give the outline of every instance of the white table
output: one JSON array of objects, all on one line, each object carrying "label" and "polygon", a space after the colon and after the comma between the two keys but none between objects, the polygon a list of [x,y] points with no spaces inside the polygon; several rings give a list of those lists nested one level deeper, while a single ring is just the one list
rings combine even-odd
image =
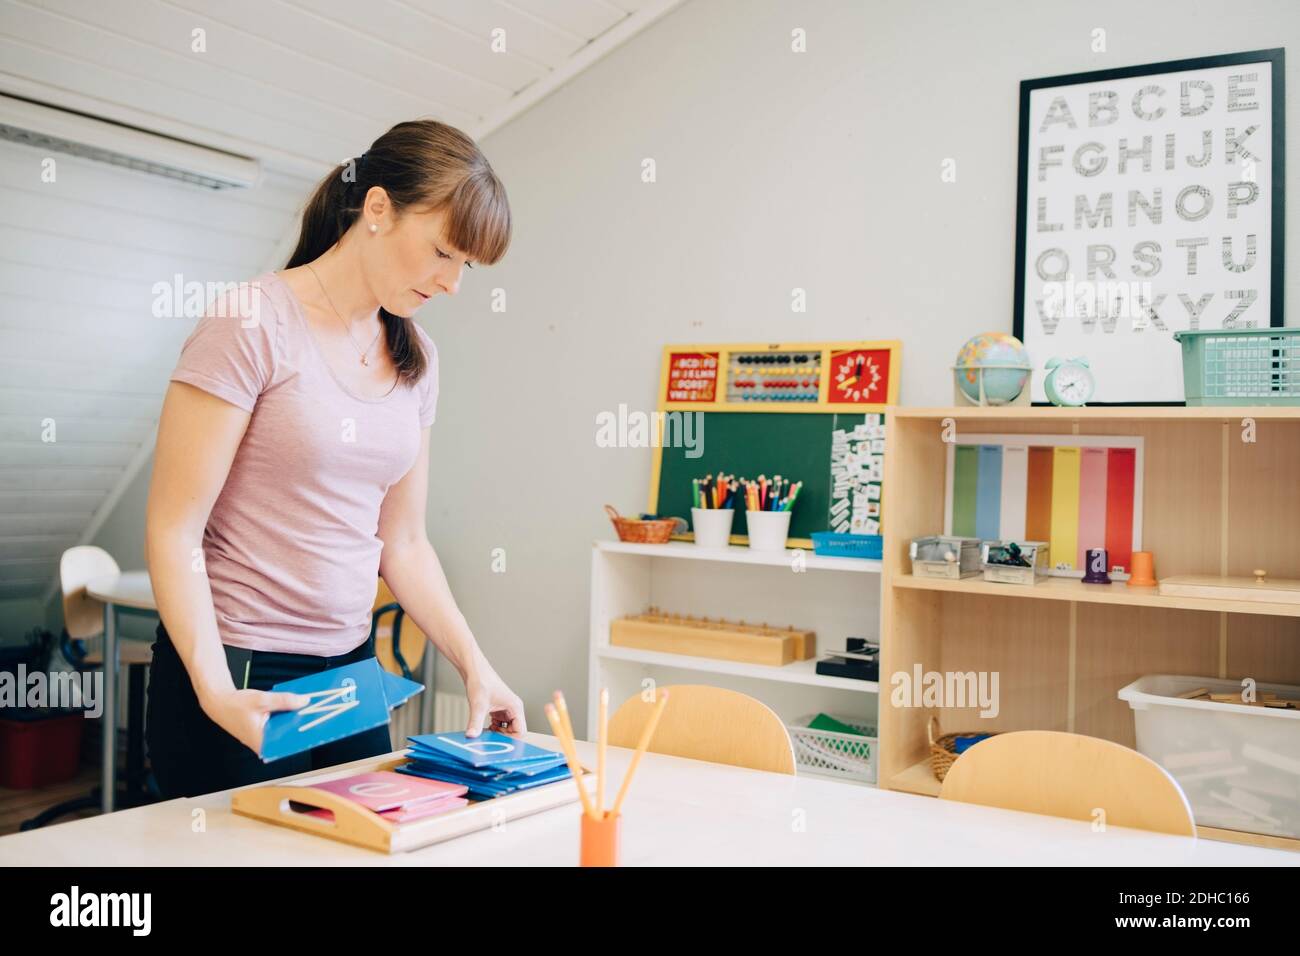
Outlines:
[{"label": "white table", "polygon": [[87,595],[104,603],[103,650],[104,665],[103,694],[102,786],[101,808],[105,814],[113,812],[116,792],[116,725],[118,653],[117,630],[117,607],[123,607],[143,611],[157,611],[148,571],[131,571],[111,574],[91,579],[86,586]]},{"label": "white table", "polygon": [[[789,776],[653,754],[645,755],[623,807],[623,864],[628,865],[1133,865],[1300,866],[1300,854],[1119,828],[1095,833],[1089,823],[971,805],[835,782],[811,776]],[[229,791],[196,798],[175,800],[0,838],[0,866],[27,865],[239,865],[568,865],[577,863],[580,810],[576,802],[443,843],[392,857],[231,813]],[[608,761],[616,785],[632,751],[611,747]],[[579,741],[580,760],[594,767],[595,744]],[[532,732],[529,741],[555,750],[555,738]]]}]

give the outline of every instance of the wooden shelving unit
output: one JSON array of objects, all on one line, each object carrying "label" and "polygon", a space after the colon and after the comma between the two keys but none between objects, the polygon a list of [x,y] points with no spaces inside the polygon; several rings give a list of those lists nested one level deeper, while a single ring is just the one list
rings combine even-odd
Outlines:
[{"label": "wooden shelving unit", "polygon": [[[1179,574],[1247,575],[1262,567],[1274,578],[1300,578],[1300,408],[1003,408],[897,408],[888,417],[885,487],[905,490],[891,495],[885,533],[881,604],[880,786],[934,796],[940,789],[928,767],[927,709],[891,705],[889,675],[914,671],[997,671],[1000,675],[1000,710],[995,718],[979,718],[976,708],[947,708],[937,715],[945,731],[1060,730],[1093,735],[1135,746],[1133,715],[1117,690],[1144,674],[1167,673],[1256,678],[1260,682],[1300,683],[1300,616],[1294,606],[1160,596],[1157,592],[1055,579],[1027,587],[991,584],[977,578],[956,581],[913,579],[906,551],[910,539],[943,530],[945,431],[972,433],[1135,435],[1145,438],[1143,546],[1154,553],[1157,577]],[[1300,841],[1206,829],[1202,836],[1300,850]]]},{"label": "wooden shelving unit", "polygon": [[875,726],[879,683],[817,674],[815,658],[774,666],[611,645],[610,622],[656,605],[664,610],[797,627],[816,632],[817,648],[844,647],[845,636],[879,636],[881,561],[819,556],[807,551],[796,563],[791,550],[766,553],[736,546],[709,550],[690,543],[642,544],[603,540],[593,542],[592,561],[587,736],[596,739],[599,688],[610,687],[612,701],[620,702],[642,691],[648,679],[658,684],[709,684],[743,692],[767,704],[788,725],[819,711]]}]

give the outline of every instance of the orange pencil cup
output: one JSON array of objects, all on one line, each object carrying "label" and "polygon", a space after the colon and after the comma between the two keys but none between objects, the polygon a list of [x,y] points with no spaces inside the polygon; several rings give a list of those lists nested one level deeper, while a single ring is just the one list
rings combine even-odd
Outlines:
[{"label": "orange pencil cup", "polygon": [[1129,587],[1154,587],[1158,585],[1154,573],[1154,558],[1152,552],[1138,551],[1131,554],[1131,573],[1128,583]]},{"label": "orange pencil cup", "polygon": [[594,819],[584,811],[581,815],[580,867],[611,867],[619,865],[620,832],[622,815],[603,811],[601,819]]}]

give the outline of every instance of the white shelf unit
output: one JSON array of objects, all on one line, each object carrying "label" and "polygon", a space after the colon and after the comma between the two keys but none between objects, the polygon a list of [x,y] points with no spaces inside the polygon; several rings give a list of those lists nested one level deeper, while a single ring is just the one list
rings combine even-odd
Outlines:
[{"label": "white shelf unit", "polygon": [[702,683],[737,690],[763,701],[787,724],[820,711],[877,724],[878,683],[815,674],[815,659],[778,667],[611,646],[610,621],[656,606],[665,611],[814,630],[818,651],[845,647],[845,637],[880,637],[880,561],[822,557],[808,551],[754,552],[745,547],[706,549],[685,541],[655,545],[596,540],[592,552],[588,720],[587,739],[596,739],[599,688],[609,687],[612,708],[641,691],[647,678],[659,685]]}]

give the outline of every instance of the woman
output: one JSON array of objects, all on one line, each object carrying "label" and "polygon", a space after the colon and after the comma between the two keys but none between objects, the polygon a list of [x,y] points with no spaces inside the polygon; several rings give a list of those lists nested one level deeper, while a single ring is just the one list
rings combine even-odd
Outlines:
[{"label": "woman", "polygon": [[151,762],[164,797],[200,794],[385,753],[391,750],[386,726],[267,764],[258,756],[269,713],[307,705],[306,697],[266,691],[278,682],[374,656],[368,630],[379,574],[412,620],[458,669],[466,685],[473,736],[490,713],[492,730],[524,734],[524,708],[485,658],[452,595],[425,528],[429,440],[438,391],[437,348],[410,315],[437,293],[456,294],[464,269],[502,259],[510,240],[511,220],[505,189],[473,141],[453,127],[427,120],[399,124],[321,182],[305,208],[297,247],[283,271],[264,273],[243,289],[215,300],[183,346],[162,409],[146,518],[147,559],[160,615],[148,696],[147,735]]}]

